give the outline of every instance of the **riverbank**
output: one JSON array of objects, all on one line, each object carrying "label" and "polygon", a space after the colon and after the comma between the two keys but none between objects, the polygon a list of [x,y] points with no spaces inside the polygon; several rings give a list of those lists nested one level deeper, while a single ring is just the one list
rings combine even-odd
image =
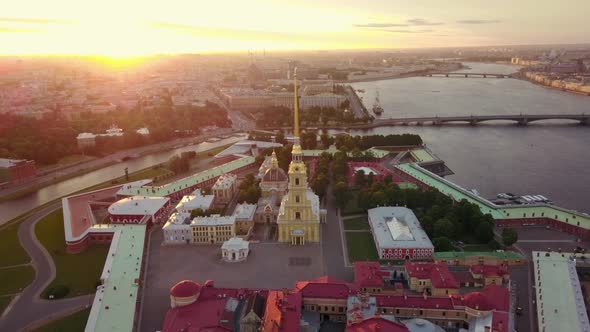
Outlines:
[{"label": "riverbank", "polygon": [[350,79],[336,83],[350,83],[369,82],[386,80],[399,79],[414,77],[419,77],[430,74],[437,73],[441,73],[452,72],[464,69],[469,69],[461,63],[458,63],[453,66],[448,66],[448,68],[436,68],[420,70],[412,71],[403,73],[399,73],[388,75],[381,75],[383,76],[377,74],[374,76]]},{"label": "riverbank", "polygon": [[183,146],[198,144],[205,142],[212,137],[223,135],[233,135],[240,132],[229,128],[217,131],[208,135],[201,135],[194,137],[186,138],[182,138],[171,141],[150,145],[128,150],[118,152],[101,158],[66,166],[49,174],[34,178],[28,183],[17,186],[18,187],[7,188],[0,191],[0,203],[20,198],[28,195],[48,186],[96,171],[113,165],[123,160],[135,159],[152,154],[154,154]]},{"label": "riverbank", "polygon": [[537,75],[542,78],[536,78],[531,75],[527,76],[526,74],[519,73],[513,76],[514,78],[525,81],[548,89],[560,91],[584,96],[590,96],[590,91],[580,91],[573,88],[568,88],[566,84],[566,86],[556,86],[559,80],[552,80],[543,75]]}]

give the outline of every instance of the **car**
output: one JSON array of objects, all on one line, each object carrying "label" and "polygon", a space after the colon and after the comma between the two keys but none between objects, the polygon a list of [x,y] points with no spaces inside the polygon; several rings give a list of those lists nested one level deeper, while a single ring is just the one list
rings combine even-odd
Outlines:
[{"label": "car", "polygon": [[518,306],[517,306],[515,311],[517,316],[521,316],[523,314],[523,310],[522,307]]}]

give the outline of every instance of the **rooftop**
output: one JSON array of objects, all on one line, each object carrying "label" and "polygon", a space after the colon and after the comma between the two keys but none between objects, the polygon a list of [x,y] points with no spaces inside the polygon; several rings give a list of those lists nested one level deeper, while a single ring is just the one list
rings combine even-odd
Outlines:
[{"label": "rooftop", "polygon": [[199,191],[195,191],[192,195],[187,195],[183,197],[176,207],[176,210],[181,210],[190,211],[201,208],[204,211],[209,209],[212,204],[214,199],[214,195],[201,195]]},{"label": "rooftop", "polygon": [[217,154],[214,158],[222,158],[228,156],[239,154],[239,155],[243,155],[249,153],[252,147],[256,147],[260,149],[263,149],[275,147],[282,147],[283,145],[279,143],[268,142],[264,141],[243,140],[234,144]]},{"label": "rooftop", "polygon": [[387,319],[380,317],[371,317],[360,322],[347,326],[345,332],[373,332],[377,331],[398,332],[408,332],[410,331],[404,324],[396,322],[391,321]]},{"label": "rooftop", "polygon": [[235,221],[235,216],[222,216],[217,214],[206,217],[197,217],[192,220],[191,225],[194,226],[211,226],[234,225]]},{"label": "rooftop", "polygon": [[165,206],[171,199],[164,197],[131,196],[127,198],[122,199],[110,205],[108,211],[110,215],[153,215]]},{"label": "rooftop", "polygon": [[534,275],[536,294],[538,327],[540,331],[590,331],[590,325],[576,269],[576,259],[574,255],[568,253],[546,252],[533,252]]},{"label": "rooftop", "polygon": [[299,290],[303,297],[316,298],[346,299],[347,299],[349,295],[357,293],[356,287],[353,285],[337,279],[325,276],[313,280],[297,282],[295,288]]},{"label": "rooftop", "polygon": [[140,276],[146,228],[146,225],[125,225],[117,228],[114,235],[103,270],[101,277],[103,284],[97,288],[85,331],[89,332],[114,331],[132,331],[134,326],[136,305],[138,300],[138,280]]},{"label": "rooftop", "polygon": [[206,170],[168,184],[161,186],[151,186],[131,187],[129,188],[125,187],[120,190],[118,194],[128,196],[140,195],[154,197],[161,197],[170,195],[185,188],[192,187],[207,180],[212,179],[226,173],[231,172],[239,168],[253,164],[255,160],[255,158],[251,156],[242,156],[241,158],[229,162]]},{"label": "rooftop", "polygon": [[433,248],[432,244],[413,212],[409,209],[402,207],[379,207],[368,210],[369,222],[374,237],[379,248]]},{"label": "rooftop", "polygon": [[229,173],[230,174],[224,174],[219,177],[215,183],[212,188],[214,190],[223,189],[227,189],[231,187],[237,180],[237,176],[233,174]]},{"label": "rooftop", "polygon": [[227,250],[234,250],[247,249],[249,246],[249,242],[242,239],[243,238],[237,237],[233,237],[223,243],[222,245],[222,249]]},{"label": "rooftop", "polygon": [[257,204],[239,203],[241,204],[237,204],[233,214],[236,220],[245,220],[249,221],[252,220],[257,208]]},{"label": "rooftop", "polygon": [[387,277],[391,274],[387,271],[383,271],[380,266],[379,262],[354,262],[354,278],[356,286],[360,288],[367,287],[384,287],[384,277]]},{"label": "rooftop", "polygon": [[266,332],[300,332],[300,323],[302,300],[300,292],[283,292],[273,290],[269,292],[266,304],[262,325],[262,330]]},{"label": "rooftop", "polygon": [[427,262],[405,262],[405,268],[410,278],[415,278],[424,280],[428,279],[431,280],[432,286],[435,288],[447,288],[458,289],[459,285],[453,275],[448,269],[447,265]]},{"label": "rooftop", "polygon": [[374,169],[370,167],[354,167],[354,169],[355,173],[359,171],[362,171],[365,175],[374,174],[372,175],[377,175],[380,173]]}]

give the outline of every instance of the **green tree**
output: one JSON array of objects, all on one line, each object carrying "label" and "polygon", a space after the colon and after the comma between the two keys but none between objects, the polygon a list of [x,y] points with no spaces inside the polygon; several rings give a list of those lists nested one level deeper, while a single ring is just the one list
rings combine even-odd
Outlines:
[{"label": "green tree", "polygon": [[454,249],[449,238],[442,236],[441,237],[437,237],[433,238],[432,242],[435,248],[435,251],[451,251]]},{"label": "green tree", "polygon": [[344,208],[348,202],[350,198],[350,192],[347,184],[346,183],[341,181],[342,182],[337,182],[334,187],[333,193],[334,193],[336,204],[339,208]]},{"label": "green tree", "polygon": [[434,224],[433,229],[433,233],[435,237],[441,237],[454,238],[455,234],[454,226],[453,223],[449,220],[445,218],[437,220]]},{"label": "green tree", "polygon": [[518,234],[515,228],[509,227],[502,229],[502,241],[505,246],[509,247],[518,241]]},{"label": "green tree", "polygon": [[360,169],[355,172],[355,185],[359,187],[363,187],[364,186],[366,182],[365,179],[365,175],[364,171]]},{"label": "green tree", "polygon": [[475,234],[477,239],[482,243],[487,243],[491,240],[492,240],[494,236],[493,231],[493,227],[492,223],[485,221],[483,222],[482,222],[477,226]]}]

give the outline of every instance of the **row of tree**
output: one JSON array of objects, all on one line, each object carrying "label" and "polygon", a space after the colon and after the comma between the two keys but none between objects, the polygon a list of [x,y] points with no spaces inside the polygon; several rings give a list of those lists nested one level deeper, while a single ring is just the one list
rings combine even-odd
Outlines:
[{"label": "row of tree", "polygon": [[421,145],[423,142],[420,136],[415,134],[391,134],[386,136],[382,135],[356,136],[340,135],[335,138],[335,144],[338,149],[345,151],[353,151],[354,149],[363,150],[376,146],[404,146]]},{"label": "row of tree", "polygon": [[239,187],[238,202],[245,202],[251,204],[256,204],[261,196],[261,189],[259,185],[260,181],[255,179],[254,175],[250,173],[246,175],[246,176],[242,182]]}]

